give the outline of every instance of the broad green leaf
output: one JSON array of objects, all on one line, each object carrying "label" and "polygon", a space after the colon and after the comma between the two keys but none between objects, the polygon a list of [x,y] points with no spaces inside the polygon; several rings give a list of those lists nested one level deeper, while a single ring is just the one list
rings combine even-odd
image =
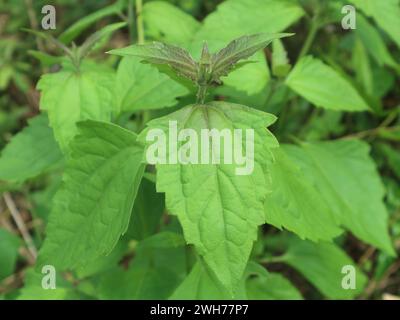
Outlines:
[{"label": "broad green leaf", "polygon": [[200,42],[199,46],[201,47],[201,41],[208,40],[211,50],[216,50],[223,43],[247,34],[255,34],[260,32],[267,33],[278,33],[283,31],[300,18],[304,13],[301,7],[292,1],[282,0],[227,0],[218,6],[216,11],[207,16],[204,22],[204,25],[195,36],[195,41]]},{"label": "broad green leaf", "polygon": [[134,258],[130,263],[128,270],[119,267],[112,269],[99,277],[99,283],[97,290],[99,299],[121,299],[125,300],[138,299],[167,299],[172,293],[182,280],[187,267],[184,242],[181,236],[178,242],[178,235],[170,233],[160,233],[139,243]]},{"label": "broad green leaf", "polygon": [[383,200],[385,192],[374,163],[370,157],[368,144],[358,140],[338,140],[324,143],[305,143],[300,147],[287,145],[283,147],[292,160],[299,166],[311,184],[315,186],[319,194],[327,203],[333,212],[337,224],[342,225],[360,239],[381,249],[390,254],[394,253],[388,232],[388,221],[387,212]]},{"label": "broad green leaf", "polygon": [[[192,43],[190,52],[194,55],[200,53],[203,41],[206,40],[212,53],[218,50],[231,40],[247,34],[255,34],[260,32],[267,33],[278,33],[283,31],[300,18],[304,13],[301,7],[293,1],[279,0],[228,0],[221,3],[214,12],[207,16],[202,27],[196,34]],[[262,91],[268,83],[270,78],[267,65],[264,56],[256,59],[260,63],[249,64],[231,73],[228,77],[224,79],[224,84],[251,95]]]},{"label": "broad green leaf", "polygon": [[310,56],[308,56],[301,59],[296,65],[286,80],[286,84],[294,91],[318,107],[322,107],[328,109],[348,111],[358,111],[369,110],[369,107],[359,94],[346,79],[333,69],[319,60]]},{"label": "broad green leaf", "polygon": [[378,0],[380,1],[372,0],[351,0],[355,5],[362,10],[369,16],[373,18],[380,27],[393,39],[396,44],[400,47],[400,4],[399,0]]},{"label": "broad green leaf", "polygon": [[365,17],[360,14],[357,17],[357,25],[356,32],[371,56],[372,56],[379,65],[387,65],[399,69],[399,65],[393,58],[387,48],[385,43],[382,38],[377,29],[371,25]]},{"label": "broad green leaf", "polygon": [[246,271],[245,282],[246,294],[248,299],[253,300],[301,300],[302,296],[296,287],[295,287],[283,276],[277,273],[270,273],[263,267],[253,262],[250,262]]},{"label": "broad green leaf", "polygon": [[124,4],[125,0],[119,0],[114,3],[97,11],[90,14],[79,20],[68,28],[59,36],[59,40],[64,43],[68,44],[78,36],[91,25],[97,21],[107,16],[116,15],[122,11]]},{"label": "broad green leaf", "polygon": [[228,75],[229,72],[238,61],[249,58],[258,51],[265,48],[267,46],[274,40],[292,35],[293,34],[269,34],[259,33],[254,35],[244,36],[231,41],[228,45],[211,56],[211,71],[213,80],[217,82],[220,77]]},{"label": "broad green leaf", "polygon": [[128,235],[137,240],[141,240],[155,234],[160,223],[160,220],[165,208],[165,202],[164,195],[156,192],[155,184],[143,178],[133,208],[131,219],[127,233]]},{"label": "broad green leaf", "polygon": [[144,170],[144,166],[141,162],[143,155],[143,148],[137,143],[135,134],[115,125],[90,120],[78,123],[79,134],[71,144],[71,156],[68,162],[63,178],[63,184],[55,196],[47,230],[47,237],[39,255],[39,266],[49,264],[61,269],[72,269],[86,264],[101,256],[106,255],[111,252],[121,235],[125,233],[127,229],[133,204]]},{"label": "broad green leaf", "polygon": [[17,182],[23,182],[28,179],[35,177],[43,173],[61,163],[63,158],[62,154],[54,138],[52,130],[48,124],[48,119],[46,114],[42,114],[33,118],[28,121],[28,126],[12,138],[10,142],[4,149],[0,158],[0,179],[3,180]]},{"label": "broad green leaf", "polygon": [[197,32],[201,25],[195,18],[171,4],[163,1],[153,1],[149,2],[146,2],[143,8],[143,18],[145,25],[145,34],[151,38],[169,43],[182,44],[188,44],[192,39],[193,35]]},{"label": "broad green leaf", "polygon": [[140,58],[142,62],[158,65],[167,65],[170,67],[180,75],[193,81],[195,81],[197,77],[197,64],[186,50],[177,46],[167,44],[159,42],[153,42],[148,44],[138,45],[132,45],[124,48],[111,50],[107,53],[123,56],[132,56]]},{"label": "broad green leaf", "polygon": [[53,129],[55,137],[63,152],[67,153],[69,143],[75,135],[77,131],[76,122],[83,120],[91,120],[108,121],[115,110],[114,103],[114,95],[113,90],[115,82],[115,74],[113,70],[89,63],[85,63],[81,65],[79,72],[74,70],[69,65],[65,65],[61,72],[46,74],[42,76],[37,86],[41,92],[40,109],[48,111],[50,125]]},{"label": "broad green leaf", "polygon": [[319,190],[314,187],[306,178],[295,162],[286,155],[282,148],[274,150],[275,160],[271,167],[272,187],[272,192],[265,203],[265,210],[266,222],[280,228],[284,228],[295,233],[302,239],[306,238],[314,241],[323,240],[330,240],[340,234],[342,230],[335,224],[334,214],[330,208],[328,203],[320,196]]},{"label": "broad green leaf", "polygon": [[18,255],[18,249],[21,244],[21,240],[17,235],[13,234],[8,231],[4,229],[0,228],[0,281],[14,273],[14,271]]},{"label": "broad green leaf", "polygon": [[183,86],[176,82],[171,80],[168,76],[160,72],[151,66],[140,62],[140,58],[134,57],[124,57],[121,61],[118,68],[115,87],[118,108],[123,112],[142,110],[155,109],[174,106],[177,102],[177,98],[187,94],[188,90]]},{"label": "broad green leaf", "polygon": [[[297,239],[293,239],[290,243],[288,251],[283,255],[283,261],[301,273],[325,296],[331,299],[349,299],[354,298],[361,293],[368,279],[352,260],[340,248],[333,244],[321,242],[317,244],[307,241],[301,241]],[[355,268],[355,289],[344,289],[341,282],[347,273],[342,273],[342,268],[346,266],[351,266]]]},{"label": "broad green leaf", "polygon": [[[254,129],[254,168],[249,175],[239,175],[237,164],[226,164],[223,156],[219,164],[192,164],[196,161],[191,161],[187,164],[157,164],[157,191],[166,193],[166,205],[170,213],[177,216],[183,228],[186,241],[190,244],[194,244],[199,253],[229,293],[233,294],[243,274],[253,243],[257,236],[257,226],[264,223],[263,204],[269,189],[268,169],[273,159],[270,149],[278,146],[274,136],[265,128],[275,122],[275,116],[240,105],[221,102],[213,102],[206,105],[190,105],[172,114],[149,122],[146,130],[138,137],[144,142],[149,130],[160,129],[168,136],[170,121],[176,121],[178,132],[183,129],[193,129],[200,138],[202,129],[226,129],[231,135],[234,129]],[[197,148],[194,138],[184,143],[178,142],[178,148],[185,144],[191,148]],[[167,153],[167,158],[177,154],[173,151]],[[167,145],[175,143],[167,138]],[[241,137],[246,140],[247,131]],[[206,157],[204,150],[196,150],[201,152]],[[223,155],[222,149],[219,154]]]}]

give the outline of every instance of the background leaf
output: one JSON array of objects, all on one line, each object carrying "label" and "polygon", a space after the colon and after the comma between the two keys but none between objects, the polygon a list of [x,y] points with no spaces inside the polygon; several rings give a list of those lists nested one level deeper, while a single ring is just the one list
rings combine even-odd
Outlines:
[{"label": "background leaf", "polygon": [[354,88],[337,72],[316,58],[308,56],[300,60],[296,65],[286,80],[286,84],[297,93],[318,107],[322,107],[335,110],[358,111],[369,110],[369,107]]},{"label": "background leaf", "polygon": [[328,204],[320,197],[319,190],[309,183],[303,173],[293,160],[286,155],[281,148],[274,151],[276,162],[271,166],[272,186],[272,192],[265,203],[265,214],[267,222],[279,228],[283,227],[295,233],[302,238],[306,238],[314,241],[323,240],[330,240],[339,235],[341,231],[335,223],[334,214]]},{"label": "background leaf", "polygon": [[177,102],[178,97],[186,95],[188,91],[185,87],[171,80],[170,78],[151,66],[140,62],[140,58],[134,57],[124,57],[121,61],[118,68],[115,86],[118,107],[122,112],[155,109],[174,106]]},{"label": "background leaf", "polygon": [[383,201],[385,192],[374,163],[369,156],[369,148],[367,144],[358,140],[340,140],[322,143],[304,144],[300,147],[286,145],[284,148],[292,160],[300,166],[310,183],[316,187],[320,195],[329,205],[338,224],[343,225],[359,238],[385,251],[390,254],[394,253],[388,232],[388,216]]},{"label": "background leaf", "polygon": [[[316,244],[306,241],[291,241],[289,249],[285,254],[283,261],[302,273],[305,277],[327,297],[333,299],[351,299],[361,293],[368,280],[361,270],[359,270],[355,264],[343,251],[333,244],[323,243],[323,242]],[[342,287],[342,279],[346,275],[342,273],[342,268],[348,265],[354,266],[356,273],[356,288],[347,290]]]},{"label": "background leaf", "polygon": [[46,114],[42,114],[33,118],[28,121],[28,126],[16,135],[2,152],[0,159],[0,179],[15,182],[22,182],[30,178],[33,178],[62,163],[63,156],[54,138],[52,130],[48,124],[48,119]]},{"label": "background leaf", "polygon": [[63,177],[63,185],[55,196],[47,230],[47,238],[40,252],[38,266],[49,264],[61,269],[74,268],[78,266],[82,266],[100,256],[108,254],[114,247],[122,234],[126,233],[133,204],[145,166],[141,162],[143,154],[143,149],[136,141],[136,135],[113,124],[91,121],[79,123],[80,134],[71,143],[72,154]]},{"label": "background leaf", "polygon": [[50,126],[53,128],[55,137],[61,148],[64,153],[68,153],[68,145],[77,132],[76,123],[79,121],[88,119],[106,121],[111,119],[112,114],[116,112],[114,104],[114,97],[113,88],[115,81],[115,75],[114,71],[107,68],[99,68],[92,64],[84,64],[79,72],[74,71],[71,66],[65,65],[63,70],[57,73],[47,74],[43,75],[38,83],[37,87],[41,91],[40,108],[47,111],[49,116]]}]

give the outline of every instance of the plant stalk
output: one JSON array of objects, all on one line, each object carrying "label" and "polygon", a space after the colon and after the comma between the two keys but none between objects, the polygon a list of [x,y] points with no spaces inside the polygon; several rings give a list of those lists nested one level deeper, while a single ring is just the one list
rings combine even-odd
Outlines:
[{"label": "plant stalk", "polygon": [[144,34],[143,18],[142,15],[143,4],[142,0],[136,0],[136,18],[137,30],[138,40],[138,44],[144,44],[145,39]]},{"label": "plant stalk", "polygon": [[197,97],[196,104],[204,104],[205,99],[207,91],[207,85],[199,85],[197,95],[196,95]]},{"label": "plant stalk", "polygon": [[303,46],[299,54],[298,59],[299,60],[306,55],[309,51],[319,29],[319,15],[317,14],[312,18],[311,23],[310,30],[305,41]]}]

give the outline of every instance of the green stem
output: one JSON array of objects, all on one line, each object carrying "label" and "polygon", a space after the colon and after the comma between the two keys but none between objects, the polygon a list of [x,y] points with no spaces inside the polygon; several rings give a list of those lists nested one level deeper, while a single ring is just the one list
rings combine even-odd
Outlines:
[{"label": "green stem", "polygon": [[138,44],[144,44],[145,39],[144,34],[144,30],[142,13],[143,5],[142,0],[136,0],[136,16],[137,30],[138,40]]},{"label": "green stem", "polygon": [[[136,0],[136,21],[137,33],[138,43],[139,45],[144,44],[145,40],[144,32],[143,15],[142,17],[143,1],[141,0]],[[145,126],[147,122],[150,118],[150,115],[149,111],[142,111],[141,114],[141,120],[139,127],[141,131]]]},{"label": "green stem", "polygon": [[201,85],[198,87],[197,98],[196,103],[199,104],[204,104],[205,99],[207,92],[207,85]]},{"label": "green stem", "polygon": [[299,54],[298,60],[299,60],[306,55],[309,51],[318,31],[320,25],[319,22],[319,15],[317,14],[312,18],[311,23],[310,30],[305,41],[301,50]]},{"label": "green stem", "polygon": [[285,262],[287,259],[287,255],[282,255],[280,256],[276,256],[268,257],[264,258],[259,261],[261,264],[265,264],[278,263]]},{"label": "green stem", "polygon": [[129,29],[129,33],[130,41],[133,41],[134,39],[134,9],[133,0],[129,0],[128,5],[128,16],[127,20]]}]

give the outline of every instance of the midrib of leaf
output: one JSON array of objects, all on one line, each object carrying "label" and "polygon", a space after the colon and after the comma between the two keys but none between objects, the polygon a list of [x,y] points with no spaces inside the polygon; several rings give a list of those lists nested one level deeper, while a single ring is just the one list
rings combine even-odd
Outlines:
[{"label": "midrib of leaf", "polygon": [[149,56],[141,55],[137,55],[140,57],[145,59],[149,57],[152,59],[160,60],[164,60],[167,64],[174,65],[174,64],[185,67],[189,67],[190,69],[195,68],[195,65],[194,65],[187,61],[188,57],[181,53],[176,53],[179,58],[181,58],[181,60],[178,60],[170,58],[167,56],[147,55]]},{"label": "midrib of leaf", "polygon": [[[224,234],[226,241],[222,240],[228,260],[229,260],[230,256],[230,249],[228,243],[229,239],[228,234],[226,227],[227,226],[226,212],[221,193],[221,186],[219,176],[220,171],[227,175],[222,169],[222,165],[212,165],[215,171],[215,183],[218,188],[218,192],[215,193],[218,197],[222,212],[221,211],[221,216],[223,220],[224,226]],[[209,120],[208,106],[201,108],[205,118],[207,129],[212,129],[210,125]],[[225,122],[229,123],[226,118],[224,113],[216,109],[217,108],[209,107],[218,112],[224,118]],[[232,281],[233,276],[230,269],[229,271],[230,277],[230,281]],[[228,180],[237,192],[237,188],[233,185],[231,181],[228,176]],[[239,193],[240,198],[242,198]],[[237,215],[232,212],[232,214]]]},{"label": "midrib of leaf", "polygon": [[233,63],[229,61],[231,60],[234,59],[237,59],[237,57],[242,55],[246,53],[247,52],[251,52],[252,50],[252,48],[243,48],[242,50],[238,52],[233,55],[228,56],[215,65],[216,69],[215,71],[219,72],[221,68],[222,70]]}]

